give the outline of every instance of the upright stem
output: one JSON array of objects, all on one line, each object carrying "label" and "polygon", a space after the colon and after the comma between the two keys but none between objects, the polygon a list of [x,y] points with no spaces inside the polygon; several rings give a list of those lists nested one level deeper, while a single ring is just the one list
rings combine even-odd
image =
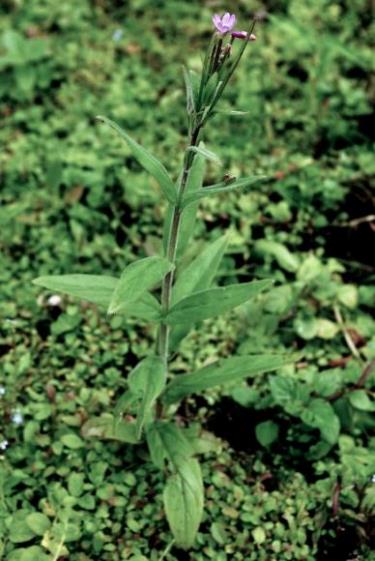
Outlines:
[{"label": "upright stem", "polygon": [[[180,205],[181,200],[185,190],[190,170],[194,160],[195,154],[190,148],[198,145],[200,131],[202,125],[197,125],[192,132],[189,145],[186,150],[185,154],[183,170],[178,190],[178,197],[176,205],[173,208],[171,223],[168,237],[166,254],[168,259],[172,264],[176,264],[177,251],[182,212]],[[161,298],[162,312],[166,315],[170,307],[174,277],[174,269],[166,275],[163,281]],[[169,349],[169,339],[170,327],[163,321],[160,325],[158,335],[158,350],[159,354],[167,364],[168,361]]]}]

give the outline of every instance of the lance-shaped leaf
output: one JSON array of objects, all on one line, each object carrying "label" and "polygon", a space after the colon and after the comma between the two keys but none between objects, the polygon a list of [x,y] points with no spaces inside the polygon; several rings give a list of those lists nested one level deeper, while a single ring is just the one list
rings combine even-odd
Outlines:
[{"label": "lance-shaped leaf", "polygon": [[[73,274],[67,274],[65,275],[55,275],[38,277],[32,283],[52,291],[61,292],[70,296],[96,304],[107,309],[111,302],[114,293],[120,279],[114,277],[101,275]],[[130,303],[127,307],[125,315],[142,319],[149,321],[156,321],[160,319],[161,311],[159,302],[150,293],[144,293],[138,300]]]},{"label": "lance-shaped leaf", "polygon": [[129,302],[124,310],[121,310],[121,313],[127,317],[132,317],[140,319],[147,321],[160,321],[161,317],[161,308],[160,304],[156,298],[150,293],[146,292],[137,300],[133,302]]},{"label": "lance-shaped leaf", "polygon": [[111,301],[108,309],[108,313],[113,314],[126,310],[129,303],[139,300],[142,295],[161,281],[164,277],[174,266],[165,258],[154,256],[139,260],[126,267],[113,293]]},{"label": "lance-shaped leaf", "polygon": [[251,177],[234,180],[231,182],[222,182],[211,186],[205,187],[198,191],[194,193],[189,195],[187,194],[183,199],[182,203],[182,207],[185,208],[203,198],[213,196],[219,194],[233,191],[239,189],[252,186],[264,181],[268,178],[264,176],[260,176],[258,177]]},{"label": "lance-shaped leaf", "polygon": [[128,411],[133,405],[137,400],[137,398],[130,390],[126,390],[118,399],[113,410],[114,417],[120,417],[124,413],[128,412]]},{"label": "lance-shaped leaf", "polygon": [[189,149],[191,151],[201,155],[206,159],[212,161],[216,163],[221,163],[221,161],[219,157],[213,152],[209,150],[202,144],[198,146],[190,146]]},{"label": "lance-shaped leaf", "polygon": [[196,111],[195,93],[193,81],[193,73],[184,66],[183,67],[183,71],[185,84],[186,94],[187,111],[189,115],[193,115]]},{"label": "lance-shaped leaf", "polygon": [[167,518],[177,544],[180,548],[188,548],[192,546],[201,521],[203,510],[203,484],[199,463],[193,458],[194,448],[185,436],[186,431],[177,427],[174,423],[158,421],[147,428],[147,440],[152,460],[160,469],[165,469],[165,459],[173,473],[168,479],[164,492],[164,501]]},{"label": "lance-shaped leaf", "polygon": [[190,374],[186,374],[176,377],[168,384],[163,397],[163,401],[168,404],[176,402],[191,394],[201,392],[209,388],[231,382],[237,382],[243,379],[280,368],[286,364],[293,362],[297,359],[292,356],[266,354],[264,355],[250,355],[234,357],[217,361]]},{"label": "lance-shaped leaf", "polygon": [[151,457],[156,466],[162,469],[165,467],[165,461],[168,461],[177,470],[178,465],[194,455],[194,449],[185,436],[185,430],[178,427],[173,423],[162,421],[156,421],[147,427],[146,436]]},{"label": "lance-shaped leaf", "polygon": [[107,124],[118,133],[121,137],[128,145],[134,156],[142,167],[156,179],[167,199],[173,204],[176,200],[176,195],[177,195],[175,186],[162,163],[154,156],[146,150],[126,133],[120,126],[113,121],[103,116],[98,116],[97,119]]},{"label": "lance-shaped leaf", "polygon": [[173,291],[173,304],[192,293],[207,289],[212,283],[224,254],[228,243],[228,236],[222,236],[208,246],[184,269],[179,273]]},{"label": "lance-shaped leaf", "polygon": [[[227,236],[222,236],[202,251],[186,268],[179,272],[173,291],[172,300],[172,305],[191,293],[206,289],[210,287],[215,277],[226,248],[228,240]],[[175,350],[178,344],[188,333],[190,329],[190,325],[186,324],[179,324],[173,327],[170,337],[170,345],[171,351]],[[186,211],[188,212],[192,206]]]},{"label": "lance-shaped leaf", "polygon": [[[181,218],[177,250],[177,254],[178,256],[182,255],[188,245],[189,242],[194,233],[198,203],[191,205],[183,211]],[[185,194],[193,194],[202,188],[206,166],[204,157],[200,154],[196,154],[189,172],[185,190]]]},{"label": "lance-shaped leaf", "polygon": [[203,514],[203,505],[204,497],[202,477],[199,464],[196,459],[190,458],[178,466],[177,472],[169,477],[163,495],[165,509],[168,522],[175,539],[177,546],[183,549],[188,549],[194,545],[196,536]]},{"label": "lance-shaped leaf", "polygon": [[197,292],[177,302],[170,310],[164,320],[168,325],[195,323],[219,315],[232,309],[242,304],[259,293],[272,285],[272,281],[268,280],[263,280],[246,283],[231,285],[225,287],[215,288]]},{"label": "lance-shaped leaf", "polygon": [[128,383],[131,393],[139,399],[140,403],[137,416],[136,431],[137,438],[139,439],[145,422],[147,417],[151,412],[156,400],[165,387],[167,374],[165,362],[159,356],[149,356],[140,362],[131,372],[128,377]]},{"label": "lance-shaped leaf", "polygon": [[97,304],[101,306],[107,307],[111,299],[117,285],[118,279],[114,277],[101,275],[73,274],[67,274],[65,275],[58,275],[44,276],[36,278],[33,283],[53,291],[61,292],[68,295]]}]

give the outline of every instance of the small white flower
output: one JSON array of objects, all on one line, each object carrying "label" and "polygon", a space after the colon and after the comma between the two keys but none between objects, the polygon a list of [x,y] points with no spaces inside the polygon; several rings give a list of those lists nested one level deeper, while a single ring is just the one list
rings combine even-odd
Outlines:
[{"label": "small white flower", "polygon": [[24,421],[24,418],[21,412],[17,410],[13,412],[11,418],[12,423],[18,426],[22,425]]},{"label": "small white flower", "polygon": [[371,483],[375,483],[375,473],[372,477],[371,481],[373,482]]},{"label": "small white flower", "polygon": [[0,397],[3,397],[5,395],[6,391],[5,387],[1,385],[0,388]]},{"label": "small white flower", "polygon": [[1,441],[0,442],[0,450],[1,450],[5,451],[9,444],[7,440],[3,440]]},{"label": "small white flower", "polygon": [[58,306],[61,304],[62,300],[61,296],[57,295],[52,295],[48,298],[47,302],[49,306]]},{"label": "small white flower", "polygon": [[121,29],[116,29],[113,33],[112,37],[113,41],[118,42],[122,39],[123,35],[123,30]]}]

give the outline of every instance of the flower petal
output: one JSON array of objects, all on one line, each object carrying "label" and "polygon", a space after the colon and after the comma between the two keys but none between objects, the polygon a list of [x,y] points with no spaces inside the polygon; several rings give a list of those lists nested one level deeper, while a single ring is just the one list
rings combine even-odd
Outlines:
[{"label": "flower petal", "polygon": [[232,14],[230,17],[229,26],[230,24],[230,29],[232,29],[236,23],[236,18],[235,14]]}]

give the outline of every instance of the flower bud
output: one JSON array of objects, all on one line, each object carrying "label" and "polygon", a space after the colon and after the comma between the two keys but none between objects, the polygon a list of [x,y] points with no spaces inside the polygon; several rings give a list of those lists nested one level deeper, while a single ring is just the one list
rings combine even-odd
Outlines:
[{"label": "flower bud", "polygon": [[239,39],[244,40],[248,39],[248,41],[256,41],[256,35],[252,33],[250,35],[245,31],[235,31],[231,33],[231,37]]}]

